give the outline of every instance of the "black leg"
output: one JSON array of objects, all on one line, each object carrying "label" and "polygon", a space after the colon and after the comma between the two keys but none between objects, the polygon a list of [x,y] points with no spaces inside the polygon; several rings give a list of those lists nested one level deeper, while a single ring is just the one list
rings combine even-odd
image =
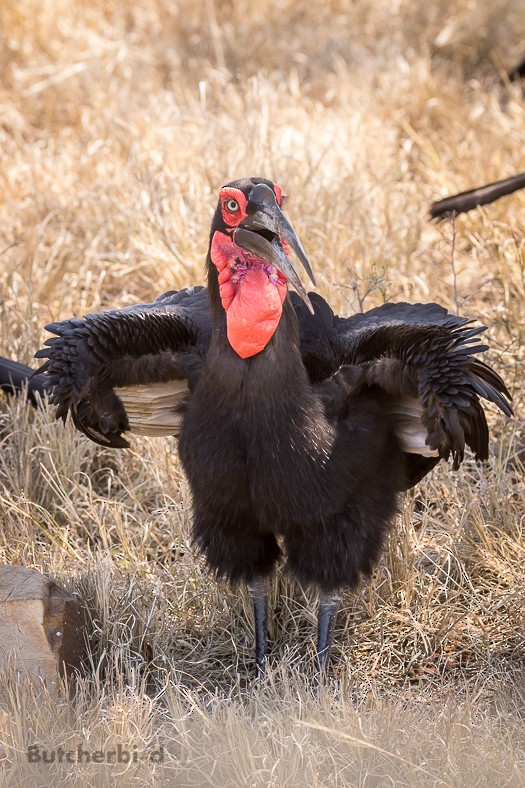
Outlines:
[{"label": "black leg", "polygon": [[257,672],[257,676],[262,676],[265,671],[266,634],[268,599],[268,591],[269,581],[267,576],[254,578],[252,582],[248,583],[248,591],[253,605],[255,629],[255,653]]},{"label": "black leg", "polygon": [[341,592],[326,592],[320,591],[319,600],[318,623],[317,656],[319,674],[326,673],[330,658],[334,631],[337,613],[340,606],[341,598]]}]

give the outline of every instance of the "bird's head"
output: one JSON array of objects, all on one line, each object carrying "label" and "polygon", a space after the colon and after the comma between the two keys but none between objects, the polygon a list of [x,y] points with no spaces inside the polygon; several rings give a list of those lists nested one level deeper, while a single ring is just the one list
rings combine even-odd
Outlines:
[{"label": "bird's head", "polygon": [[219,200],[212,224],[210,248],[210,277],[217,277],[221,304],[226,313],[227,334],[229,342],[240,357],[247,358],[263,350],[271,339],[280,320],[288,282],[294,287],[313,313],[313,308],[300,278],[290,260],[290,248],[294,252],[315,285],[312,270],[302,247],[291,225],[282,210],[283,200],[281,189],[270,181],[260,178],[245,178],[229,183],[220,190]]}]

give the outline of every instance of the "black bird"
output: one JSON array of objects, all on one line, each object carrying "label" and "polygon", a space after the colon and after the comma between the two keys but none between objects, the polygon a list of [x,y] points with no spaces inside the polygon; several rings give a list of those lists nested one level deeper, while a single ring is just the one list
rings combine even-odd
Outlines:
[{"label": "black bird", "polygon": [[525,173],[520,173],[514,176],[461,192],[447,197],[433,203],[430,208],[430,218],[435,219],[444,219],[473,209],[479,206],[491,203],[525,187]]},{"label": "black bird", "polygon": [[398,507],[399,494],[417,483],[442,459],[452,458],[454,469],[460,465],[467,444],[480,461],[488,457],[488,428],[480,397],[494,403],[510,416],[509,394],[502,379],[477,356],[489,348],[479,340],[484,330],[434,304],[389,304],[346,318],[338,317],[320,296],[306,291],[290,260],[291,249],[314,281],[306,255],[282,208],[283,200],[279,186],[261,178],[244,178],[222,187],[212,223],[207,268],[208,286],[168,292],[149,304],[92,314],[46,326],[54,335],[35,356],[45,360],[39,372],[61,419],[70,414],[77,428],[103,447],[126,447],[125,431],[151,435],[179,435],[179,454],[193,494],[193,538],[214,573],[234,583],[246,581],[254,606],[257,667],[264,670],[268,581],[283,550],[290,572],[301,583],[319,587],[318,668],[327,664],[342,588],[355,586],[373,568]]}]

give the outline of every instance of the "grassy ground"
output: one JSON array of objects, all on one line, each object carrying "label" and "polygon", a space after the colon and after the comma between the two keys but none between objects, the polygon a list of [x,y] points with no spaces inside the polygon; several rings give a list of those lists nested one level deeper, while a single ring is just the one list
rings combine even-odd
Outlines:
[{"label": "grassy ground", "polygon": [[[0,7],[0,352],[30,363],[50,320],[153,298],[164,290],[200,282],[217,187],[238,176],[258,174],[273,178],[290,196],[288,211],[318,275],[320,291],[342,314],[390,300],[435,300],[490,325],[491,359],[515,395],[516,417],[511,424],[491,411],[492,457],[483,467],[468,459],[458,474],[440,466],[409,498],[377,573],[356,595],[346,595],[337,630],[333,678],[321,691],[311,682],[316,598],[280,575],[272,588],[271,650],[267,680],[253,682],[251,615],[245,594],[213,583],[189,544],[190,498],[173,442],[135,440],[131,450],[111,454],[53,421],[52,413],[33,413],[22,401],[0,403],[0,562],[40,568],[85,599],[93,619],[93,677],[84,681],[75,704],[37,700],[3,676],[7,700],[0,712],[0,758],[6,785],[327,786],[521,786],[525,772],[524,473],[523,349],[525,336],[524,197],[519,194],[449,224],[430,226],[426,216],[431,199],[522,170],[525,109],[521,85],[505,85],[501,75],[523,56],[525,21],[519,0],[417,2],[377,0],[254,3],[227,1],[4,0]],[[27,763],[26,747],[73,750],[80,744],[86,750],[127,748],[138,760],[116,765]]]}]

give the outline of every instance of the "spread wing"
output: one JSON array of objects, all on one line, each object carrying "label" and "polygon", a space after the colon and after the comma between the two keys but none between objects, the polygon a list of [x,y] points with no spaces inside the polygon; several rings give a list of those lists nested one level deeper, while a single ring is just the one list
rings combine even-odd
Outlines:
[{"label": "spread wing", "polygon": [[146,435],[174,435],[179,431],[183,411],[192,383],[198,375],[209,344],[211,329],[211,319],[207,289],[202,286],[164,294],[152,303],[101,312],[48,325],[45,329],[56,335],[45,342],[45,347],[36,353],[36,358],[47,359],[36,373],[45,373],[45,387],[53,404],[57,405],[57,417],[65,420],[69,412],[76,427],[98,444],[122,449],[130,444],[121,436],[127,430]]},{"label": "spread wing", "polygon": [[488,345],[481,343],[480,335],[487,329],[483,326],[473,327],[470,320],[450,314],[438,304],[389,304],[346,318],[336,317],[324,300],[314,294],[310,295],[316,314],[312,316],[294,296],[293,301],[299,319],[303,358],[312,380],[327,379],[329,374],[351,378],[353,390],[358,386],[381,392],[385,402],[385,413],[394,421],[405,452],[426,457],[453,458],[454,468],[458,467],[464,456],[465,443],[473,450],[477,459],[486,459],[488,455],[488,429],[485,414],[480,400],[484,399],[493,403],[507,416],[511,416],[510,395],[501,377],[478,356],[488,350]]}]

